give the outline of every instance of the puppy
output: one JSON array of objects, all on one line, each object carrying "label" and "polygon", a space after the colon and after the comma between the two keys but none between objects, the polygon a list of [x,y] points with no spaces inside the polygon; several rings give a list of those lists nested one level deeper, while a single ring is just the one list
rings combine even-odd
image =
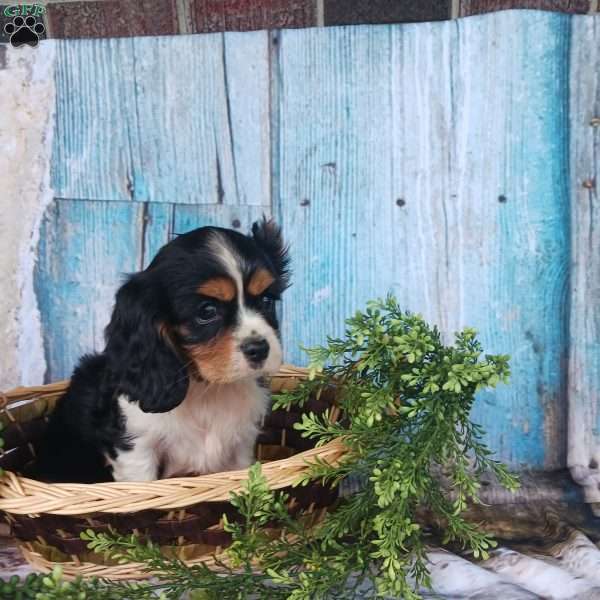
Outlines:
[{"label": "puppy", "polygon": [[288,285],[288,257],[277,225],[265,219],[253,225],[251,236],[216,227],[205,227],[183,234],[163,247],[146,270],[132,275],[118,291],[112,317],[106,329],[106,347],[102,353],[84,356],[74,371],[68,391],[52,413],[32,476],[52,482],[140,481],[245,468],[254,461],[254,447],[261,420],[269,408],[269,391],[260,383],[263,376],[277,372],[283,360],[274,305]]}]

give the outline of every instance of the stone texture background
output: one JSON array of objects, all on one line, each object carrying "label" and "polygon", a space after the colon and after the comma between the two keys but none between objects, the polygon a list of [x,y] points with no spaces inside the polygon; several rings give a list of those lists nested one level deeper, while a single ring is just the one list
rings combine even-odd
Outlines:
[{"label": "stone texture background", "polygon": [[42,380],[45,369],[38,315],[33,288],[33,271],[34,249],[37,245],[40,220],[45,207],[52,197],[49,187],[49,165],[53,127],[54,93],[54,41],[44,41],[39,48],[14,48],[0,44],[0,149],[0,178],[2,182],[0,205],[0,330],[2,337],[2,348],[0,362],[0,389],[6,389],[19,384],[33,384]]}]

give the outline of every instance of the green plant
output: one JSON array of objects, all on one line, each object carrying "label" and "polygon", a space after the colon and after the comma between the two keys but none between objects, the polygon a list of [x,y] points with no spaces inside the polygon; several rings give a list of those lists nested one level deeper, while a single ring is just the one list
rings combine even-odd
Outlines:
[{"label": "green plant", "polygon": [[[513,490],[518,482],[492,455],[483,441],[483,430],[469,419],[476,391],[509,379],[508,357],[484,355],[472,328],[456,334],[454,345],[444,345],[438,330],[427,325],[420,316],[401,311],[393,297],[367,304],[366,310],[347,320],[345,339],[329,339],[326,346],[307,350],[310,360],[310,377],[295,389],[275,397],[275,407],[304,406],[308,398],[335,384],[343,419],[335,422],[330,411],[323,415],[305,414],[296,428],[320,445],[341,437],[349,450],[340,465],[316,462],[299,485],[316,478],[332,486],[351,476],[363,482],[358,492],[344,499],[317,527],[309,528],[286,513],[286,494],[270,491],[257,463],[250,469],[246,490],[231,497],[241,516],[240,522],[224,522],[234,541],[228,550],[229,564],[219,563],[217,570],[165,558],[156,546],[141,543],[134,537],[113,537],[88,531],[89,547],[124,561],[142,562],[158,578],[156,583],[133,584],[77,581],[73,592],[84,596],[47,596],[49,587],[40,598],[157,598],[177,599],[187,591],[196,599],[250,598],[289,599],[346,598],[391,595],[411,600],[419,598],[416,588],[430,585],[426,565],[427,534],[417,517],[418,509],[427,508],[443,526],[443,543],[457,543],[476,557],[484,557],[494,542],[462,516],[468,502],[478,502],[479,478],[484,471],[492,471],[503,485]],[[264,525],[276,521],[286,535],[273,538]],[[358,587],[370,581],[371,593]]]}]

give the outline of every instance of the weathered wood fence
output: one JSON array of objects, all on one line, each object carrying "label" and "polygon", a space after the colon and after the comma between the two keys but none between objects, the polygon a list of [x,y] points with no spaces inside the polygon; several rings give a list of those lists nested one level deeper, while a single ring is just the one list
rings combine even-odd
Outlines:
[{"label": "weathered wood fence", "polygon": [[420,312],[448,333],[468,324],[479,329],[486,351],[512,354],[512,385],[480,396],[474,417],[488,429],[491,446],[513,465],[556,470],[570,463],[594,499],[600,454],[600,310],[600,211],[596,189],[600,136],[600,17],[513,11],[444,23],[58,42],[57,105],[52,177],[55,198],[44,219],[35,282],[42,317],[49,381],[68,376],[77,355],[102,346],[102,335],[121,274],[144,267],[158,248],[176,234],[210,223],[245,229],[264,212],[276,215],[292,247],[294,282],[282,306],[282,331],[289,362],[305,363],[298,344],[313,345],[343,331],[343,319],[371,298],[393,291],[406,308]]}]

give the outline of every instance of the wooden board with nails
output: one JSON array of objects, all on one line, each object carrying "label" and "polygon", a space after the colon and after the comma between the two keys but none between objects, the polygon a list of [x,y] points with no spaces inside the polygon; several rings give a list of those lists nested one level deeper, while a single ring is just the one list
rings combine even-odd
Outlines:
[{"label": "wooden board with nails", "polygon": [[325,333],[343,335],[343,320],[371,298],[393,291],[405,308],[422,313],[449,335],[467,325],[478,328],[486,351],[513,355],[511,385],[480,395],[473,417],[487,429],[490,444],[511,465],[556,468],[565,464],[566,404],[565,369],[569,243],[568,235],[567,134],[569,17],[539,13],[524,19],[514,15],[408,27],[345,28],[332,31],[283,31],[279,59],[279,193],[275,209],[293,249],[295,285],[283,308],[283,331],[292,363],[304,360],[298,345],[323,343]]},{"label": "wooden board with nails", "polygon": [[567,466],[567,404],[580,407],[576,429],[585,431],[584,463],[589,467],[588,444],[596,444],[598,360],[595,294],[600,276],[595,262],[598,252],[595,201],[597,128],[589,127],[598,105],[591,61],[600,46],[600,18],[528,11],[498,13],[450,22],[110,40],[60,41],[56,71],[57,105],[52,176],[55,198],[44,219],[36,279],[49,379],[67,377],[79,353],[101,347],[101,334],[121,273],[145,266],[161,245],[177,234],[208,223],[245,231],[263,213],[276,215],[291,246],[294,277],[282,307],[282,333],[288,362],[307,363],[299,345],[315,345],[344,332],[343,319],[370,299],[393,291],[406,308],[420,312],[448,334],[466,325],[478,328],[486,351],[512,354],[512,385],[479,396],[473,417],[487,429],[491,446],[511,465],[552,470]]}]

